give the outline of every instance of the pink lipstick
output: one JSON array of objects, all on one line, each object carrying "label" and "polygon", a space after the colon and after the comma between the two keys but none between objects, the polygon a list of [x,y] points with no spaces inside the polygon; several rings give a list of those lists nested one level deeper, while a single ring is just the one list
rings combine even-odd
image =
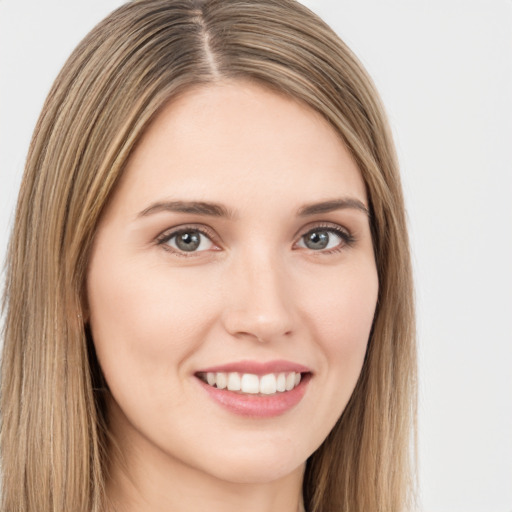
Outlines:
[{"label": "pink lipstick", "polygon": [[241,361],[205,368],[195,373],[195,377],[211,399],[231,412],[244,416],[267,418],[276,416],[285,413],[299,403],[304,395],[312,375],[311,370],[306,366],[284,360],[276,360],[267,362]]}]

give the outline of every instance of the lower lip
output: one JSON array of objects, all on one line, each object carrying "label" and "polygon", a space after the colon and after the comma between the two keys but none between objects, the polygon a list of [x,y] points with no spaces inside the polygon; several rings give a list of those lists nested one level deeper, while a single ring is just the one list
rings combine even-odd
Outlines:
[{"label": "lower lip", "polygon": [[310,373],[302,376],[301,382],[294,389],[284,392],[280,392],[270,395],[243,394],[213,387],[196,377],[199,382],[211,398],[229,411],[235,414],[248,417],[267,418],[278,416],[288,411],[300,402],[305,393],[307,385],[310,379]]}]

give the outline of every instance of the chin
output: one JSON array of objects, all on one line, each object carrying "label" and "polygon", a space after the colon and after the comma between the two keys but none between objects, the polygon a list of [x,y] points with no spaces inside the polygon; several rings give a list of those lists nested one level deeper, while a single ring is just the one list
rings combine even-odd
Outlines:
[{"label": "chin", "polygon": [[252,446],[238,447],[232,447],[230,451],[225,450],[215,456],[211,451],[205,466],[205,471],[224,481],[240,484],[264,484],[283,479],[292,474],[304,471],[305,462],[309,456],[309,452],[300,457],[298,448],[284,448],[288,443],[281,441],[274,443],[269,443],[264,446],[252,444]]},{"label": "chin", "polygon": [[228,464],[219,471],[217,471],[215,476],[220,480],[236,484],[268,484],[272,482],[280,481],[298,472],[303,473],[305,466],[305,461],[298,463],[284,464],[275,460],[264,462],[249,460],[242,461],[238,460]]}]

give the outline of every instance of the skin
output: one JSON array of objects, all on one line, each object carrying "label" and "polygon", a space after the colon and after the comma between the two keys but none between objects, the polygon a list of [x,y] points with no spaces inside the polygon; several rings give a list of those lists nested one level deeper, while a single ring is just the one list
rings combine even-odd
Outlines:
[{"label": "skin", "polygon": [[[297,215],[302,206],[342,198],[368,205],[361,174],[338,135],[320,115],[302,103],[247,82],[225,82],[192,89],[170,102],[150,126],[128,162],[127,168],[100,222],[89,265],[87,285],[89,320],[98,358],[110,390],[109,413],[111,428],[118,450],[111,448],[111,477],[106,491],[113,508],[125,511],[271,511],[296,512],[301,505],[301,486],[306,460],[323,441],[344,410],[360,374],[376,305],[378,282],[367,213],[354,205],[321,213]],[[265,362],[277,359],[303,364],[312,370],[303,399],[286,413],[270,418],[256,418],[237,415],[210,399],[195,375],[200,369],[241,360]],[[204,201],[222,205],[232,214],[231,218],[148,208],[165,201]],[[163,242],[162,233],[168,238],[175,227],[208,230],[196,251],[180,253],[175,238]],[[311,248],[303,236],[311,230],[328,238],[328,248]],[[340,229],[354,238],[350,243],[326,229]]]}]

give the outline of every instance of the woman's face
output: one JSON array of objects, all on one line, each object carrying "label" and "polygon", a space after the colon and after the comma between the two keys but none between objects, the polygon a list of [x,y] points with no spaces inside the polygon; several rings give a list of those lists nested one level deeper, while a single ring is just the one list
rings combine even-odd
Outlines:
[{"label": "woman's face", "polygon": [[155,119],[130,159],[122,179],[101,220],[91,256],[87,284],[89,319],[98,358],[111,393],[109,408],[111,428],[129,462],[143,466],[184,468],[231,482],[268,482],[302,470],[304,461],[321,444],[345,408],[361,370],[376,305],[378,284],[367,212],[368,202],[360,172],[334,130],[318,113],[291,99],[248,82],[229,82],[193,89],[171,102]]}]

